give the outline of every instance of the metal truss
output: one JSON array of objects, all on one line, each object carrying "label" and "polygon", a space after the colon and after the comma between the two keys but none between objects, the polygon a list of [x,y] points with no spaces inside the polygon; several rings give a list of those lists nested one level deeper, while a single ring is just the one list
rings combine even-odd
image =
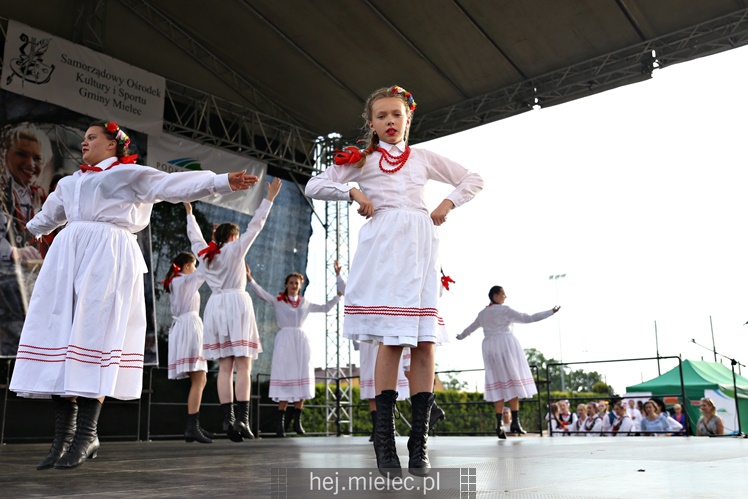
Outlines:
[{"label": "metal truss", "polygon": [[164,113],[164,131],[266,162],[271,169],[276,168],[308,178],[315,172],[316,152],[319,134],[265,114],[253,109],[221,99],[203,92],[169,80],[166,86],[166,93]]},{"label": "metal truss", "polygon": [[437,138],[512,116],[535,108],[552,106],[621,86],[650,78],[653,70],[702,57],[748,44],[748,8],[673,33],[526,80],[424,115],[413,124],[410,133],[410,141],[414,143]]},{"label": "metal truss", "polygon": [[105,27],[106,0],[96,0],[94,1],[87,1],[79,3],[74,30],[74,42],[100,52],[104,52],[104,46],[103,42]]},{"label": "metal truss", "polygon": [[267,114],[290,124],[296,123],[289,113],[275,103],[272,99],[265,95],[251,82],[244,76],[233,69],[229,63],[220,59],[193,36],[146,0],[119,0],[123,5],[166,38],[189,55],[194,60],[234,91],[242,99],[246,100],[249,105]]},{"label": "metal truss", "polygon": [[[338,305],[326,315],[325,378],[326,430],[327,434],[351,434],[353,429],[352,396],[352,387],[351,342],[342,337],[342,304]],[[336,277],[333,270],[333,262],[337,260],[343,269],[348,269],[350,260],[349,231],[349,202],[325,202],[325,262],[326,266],[325,287],[328,300],[337,295]],[[332,152],[339,144],[339,136],[332,136],[320,141],[317,148],[319,169],[332,163]]]}]

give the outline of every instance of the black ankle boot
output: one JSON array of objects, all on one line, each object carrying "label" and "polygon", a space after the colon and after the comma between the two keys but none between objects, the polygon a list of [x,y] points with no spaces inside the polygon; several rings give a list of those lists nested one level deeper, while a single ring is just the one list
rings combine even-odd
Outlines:
[{"label": "black ankle boot", "polygon": [[74,401],[54,395],[52,396],[55,412],[55,434],[52,445],[46,458],[36,466],[38,470],[52,468],[54,465],[68,449],[75,435],[78,406]]},{"label": "black ankle boot", "polygon": [[75,435],[69,448],[61,458],[55,463],[54,468],[59,469],[67,469],[74,468],[82,464],[88,459],[92,459],[96,458],[100,445],[97,433],[97,426],[102,404],[96,399],[77,397],[78,412],[77,419],[77,425]]},{"label": "black ankle boot", "polygon": [[375,427],[376,427],[377,412],[375,411],[370,411],[370,415],[372,424],[372,428],[371,435],[370,434],[369,442],[373,442],[374,440]]},{"label": "black ankle boot", "polygon": [[222,427],[223,431],[227,433],[229,439],[234,442],[243,442],[243,438],[241,434],[234,430],[235,419],[233,405],[232,403],[222,403],[221,406],[223,413],[224,417]]},{"label": "black ankle boot", "polygon": [[436,424],[441,420],[445,420],[446,416],[444,410],[438,406],[435,400],[434,401],[431,410],[429,422],[429,427],[432,431]]},{"label": "black ankle boot", "polygon": [[511,411],[511,416],[512,418],[510,426],[510,432],[518,434],[526,434],[526,431],[522,428],[520,424],[518,415],[519,411]]},{"label": "black ankle boot", "polygon": [[295,432],[299,435],[304,435],[305,431],[302,425],[302,417],[303,409],[294,409],[294,418],[293,427]]},{"label": "black ankle boot", "polygon": [[233,430],[238,433],[243,437],[247,439],[253,439],[255,438],[254,434],[250,431],[249,416],[250,405],[249,401],[236,401],[236,419],[233,424]]},{"label": "black ankle boot", "polygon": [[428,456],[427,444],[430,416],[431,410],[434,403],[434,394],[430,392],[421,392],[411,397],[412,407],[412,421],[410,435],[407,446],[409,451],[409,462],[408,467],[411,474],[418,476],[427,476],[431,467]]},{"label": "black ankle boot", "polygon": [[194,414],[188,414],[187,419],[185,435],[185,441],[188,442],[198,441],[200,443],[213,443],[213,441],[202,433],[199,428],[198,417],[199,419],[199,412]]},{"label": "black ankle boot", "polygon": [[197,428],[202,435],[207,438],[211,440],[215,438],[216,436],[215,434],[201,427],[200,421],[199,418],[199,413],[200,412],[196,413],[196,418]]},{"label": "black ankle boot", "polygon": [[497,425],[496,429],[497,435],[499,439],[507,439],[506,434],[503,428],[503,423],[502,414],[496,414]]},{"label": "black ankle boot", "polygon": [[276,435],[279,437],[286,437],[285,426],[285,417],[286,413],[285,410],[278,410],[276,417]]},{"label": "black ankle boot", "polygon": [[380,395],[375,396],[377,418],[374,435],[374,447],[378,469],[383,476],[402,477],[401,465],[397,455],[395,435],[395,409],[398,393],[393,390],[384,390]]}]

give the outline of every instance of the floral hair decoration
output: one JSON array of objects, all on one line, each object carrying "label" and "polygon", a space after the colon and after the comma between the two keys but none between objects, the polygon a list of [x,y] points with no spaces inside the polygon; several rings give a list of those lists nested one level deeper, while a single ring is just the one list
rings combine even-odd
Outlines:
[{"label": "floral hair decoration", "polygon": [[128,135],[121,129],[117,123],[112,121],[106,124],[106,131],[111,134],[115,134],[115,140],[126,148],[128,148],[131,141]]},{"label": "floral hair decoration", "polygon": [[402,95],[406,99],[409,108],[411,112],[415,111],[417,105],[411,93],[399,86],[396,85],[390,88],[390,92]]}]

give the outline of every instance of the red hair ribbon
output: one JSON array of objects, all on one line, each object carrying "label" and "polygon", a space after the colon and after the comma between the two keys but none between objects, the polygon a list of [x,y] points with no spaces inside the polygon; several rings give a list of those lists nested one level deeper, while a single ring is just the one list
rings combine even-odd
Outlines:
[{"label": "red hair ribbon", "polygon": [[[137,153],[132,155],[126,156],[119,159],[109,166],[105,170],[112,168],[120,164],[135,164],[138,157]],[[85,172],[87,171],[98,172],[105,171],[101,168],[84,164],[81,164],[80,167],[81,171]]]},{"label": "red hair ribbon", "polygon": [[449,276],[443,274],[441,278],[441,283],[443,287],[447,290],[449,290],[449,287],[450,283],[455,283],[455,281]]},{"label": "red hair ribbon", "polygon": [[288,300],[286,296],[285,292],[280,292],[277,297],[277,301],[285,301],[287,302]]},{"label": "red hair ribbon", "polygon": [[198,252],[198,256],[201,257],[201,256],[209,262],[212,262],[212,260],[215,255],[220,253],[220,249],[214,241],[211,241],[208,246],[204,249]]},{"label": "red hair ribbon", "polygon": [[358,162],[363,156],[362,152],[357,148],[353,146],[349,146],[342,149],[344,150],[336,149],[334,152],[334,161],[336,165],[346,165]]},{"label": "red hair ribbon", "polygon": [[165,286],[167,289],[171,284],[172,280],[176,277],[183,275],[180,273],[181,269],[178,265],[172,263],[172,267],[173,273],[171,276],[167,278],[163,281],[161,281],[161,284]]}]

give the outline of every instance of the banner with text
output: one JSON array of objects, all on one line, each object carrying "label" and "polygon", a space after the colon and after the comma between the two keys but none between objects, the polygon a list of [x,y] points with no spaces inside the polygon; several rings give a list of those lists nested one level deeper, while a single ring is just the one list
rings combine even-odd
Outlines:
[{"label": "banner with text", "polygon": [[10,19],[7,31],[0,88],[39,100],[56,104],[92,117],[109,121],[113,120],[126,127],[156,135],[162,133],[165,86],[164,78],[87,48],[17,22]]},{"label": "banner with text", "polygon": [[252,215],[260,204],[264,196],[264,183],[266,175],[266,164],[258,160],[248,158],[167,134],[149,138],[148,164],[163,171],[170,172],[193,170],[208,170],[218,173],[228,173],[234,171],[247,170],[248,174],[256,175],[260,181],[248,191],[241,191],[226,195],[202,199],[202,201]]}]

